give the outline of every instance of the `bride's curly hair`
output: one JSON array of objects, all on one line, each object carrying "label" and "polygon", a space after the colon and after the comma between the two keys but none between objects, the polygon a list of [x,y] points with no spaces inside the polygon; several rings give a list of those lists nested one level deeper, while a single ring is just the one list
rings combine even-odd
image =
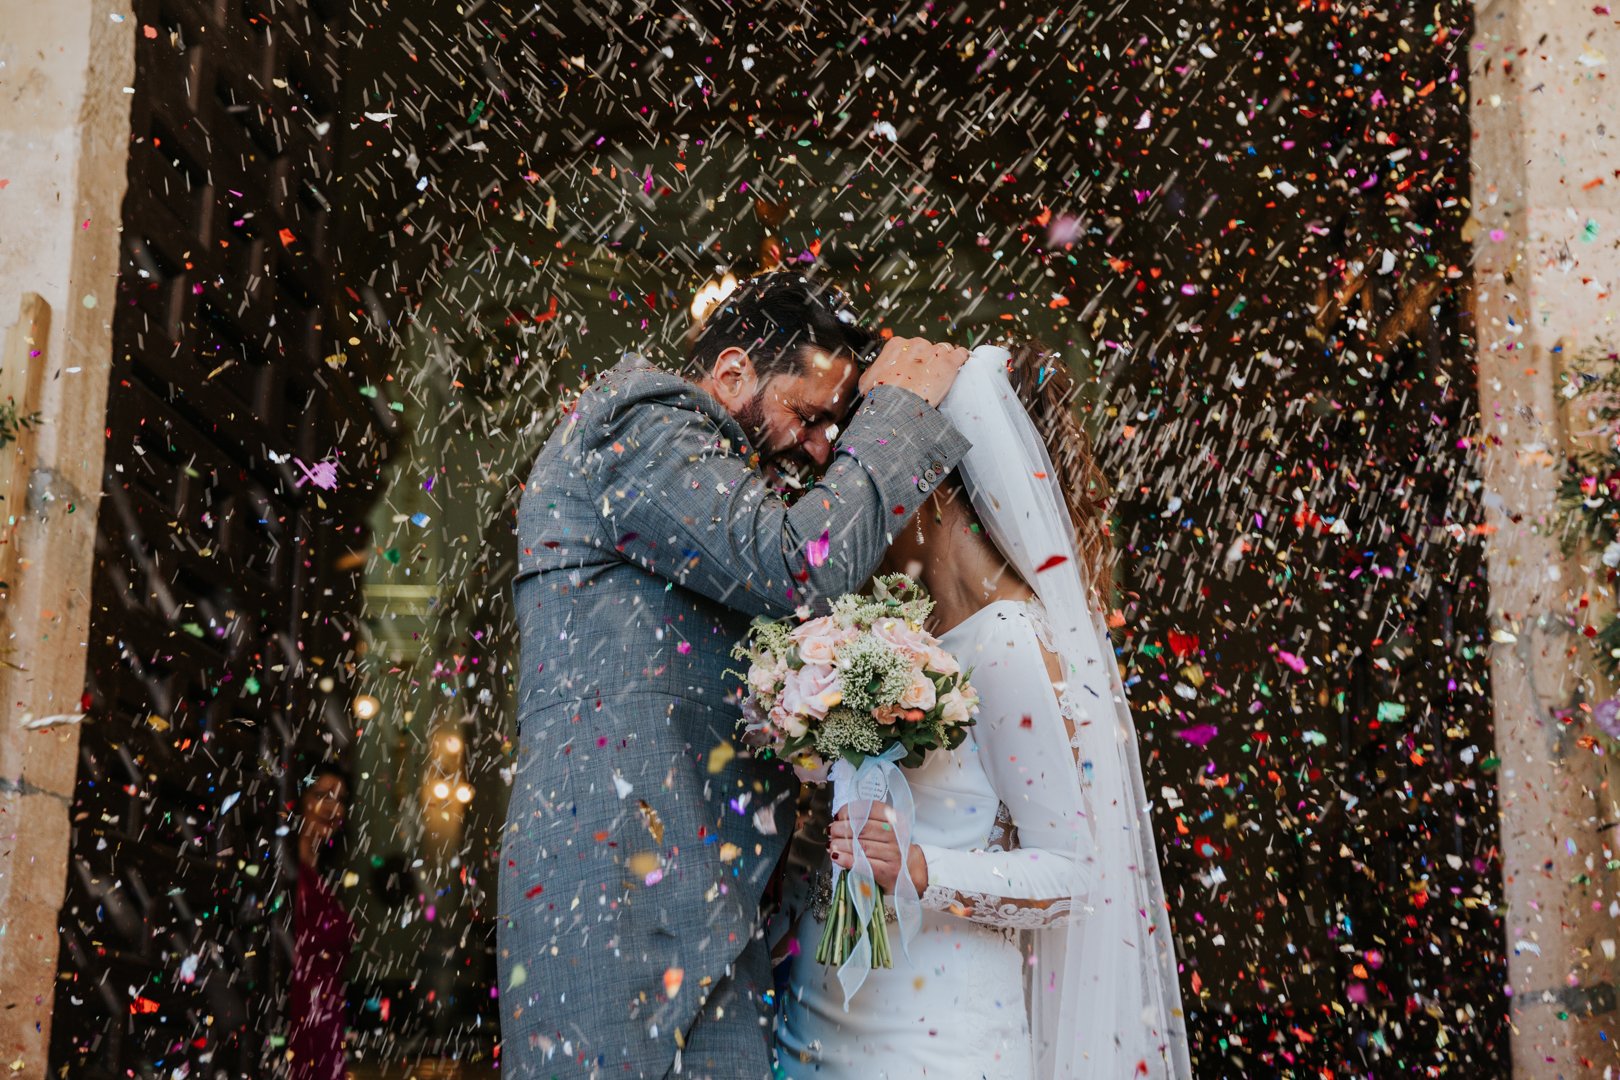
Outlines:
[{"label": "bride's curly hair", "polygon": [[1093,452],[1091,440],[1075,411],[1076,383],[1063,357],[1034,338],[1020,333],[1001,342],[1012,354],[1009,369],[1010,382],[1044,440],[1063,489],[1076,532],[1078,552],[1095,599],[1106,611],[1113,592],[1113,546],[1107,522],[1107,509],[1114,493]]}]

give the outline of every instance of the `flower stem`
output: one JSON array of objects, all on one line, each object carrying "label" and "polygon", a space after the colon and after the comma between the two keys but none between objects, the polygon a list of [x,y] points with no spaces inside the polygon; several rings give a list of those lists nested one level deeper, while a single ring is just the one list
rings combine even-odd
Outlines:
[{"label": "flower stem", "polygon": [[884,901],[884,893],[881,886],[875,886],[875,900],[873,917],[868,929],[872,947],[872,967],[877,968],[892,968],[892,957],[888,939]]},{"label": "flower stem", "polygon": [[875,900],[872,918],[863,926],[851,895],[848,874],[841,874],[834,889],[823,933],[816,949],[817,963],[840,967],[850,956],[863,933],[867,935],[871,948],[871,961],[874,968],[892,968],[893,956],[887,932],[884,905],[884,891],[874,884]]}]

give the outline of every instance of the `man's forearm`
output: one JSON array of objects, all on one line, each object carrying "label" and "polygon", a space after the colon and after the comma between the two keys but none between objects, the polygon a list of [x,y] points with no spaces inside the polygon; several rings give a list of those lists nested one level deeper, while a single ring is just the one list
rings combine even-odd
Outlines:
[{"label": "man's forearm", "polygon": [[899,387],[877,387],[853,417],[828,472],[790,508],[771,490],[764,476],[737,453],[717,445],[720,436],[705,413],[673,408],[634,428],[603,433],[597,457],[605,466],[595,499],[618,552],[649,571],[738,610],[780,616],[809,600],[835,597],[858,588],[881,561],[891,537],[965,453],[969,444],[935,408]]},{"label": "man's forearm", "polygon": [[[904,526],[932,490],[957,466],[970,444],[941,413],[915,394],[898,387],[878,386],[864,399],[836,448],[836,454],[859,465],[861,484],[852,483],[849,471],[823,485],[836,496],[843,512],[827,518],[825,560],[811,568],[805,590],[813,597],[833,597],[860,587],[881,561],[896,529]],[[814,487],[797,505],[802,507],[815,493]]]}]

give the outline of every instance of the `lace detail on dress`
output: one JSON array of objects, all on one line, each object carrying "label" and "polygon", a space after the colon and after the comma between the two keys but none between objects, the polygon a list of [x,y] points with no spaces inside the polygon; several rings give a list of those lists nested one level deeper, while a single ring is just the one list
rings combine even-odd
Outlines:
[{"label": "lace detail on dress", "polygon": [[[1029,599],[1025,604],[1027,617],[1041,647],[1050,653],[1057,654],[1054,636],[1044,607],[1039,599]],[[1060,714],[1077,733],[1069,738],[1070,748],[1079,749],[1081,744],[1077,729],[1084,717],[1080,705],[1066,685],[1057,695]]]},{"label": "lace detail on dress", "polygon": [[983,893],[956,890],[930,883],[920,899],[924,908],[954,915],[978,924],[1006,930],[1039,930],[1063,923],[1068,917],[1073,905],[1072,900],[1066,898],[1047,901],[1020,901]]},{"label": "lace detail on dress", "polygon": [[1066,689],[1058,698],[1059,711],[1061,715],[1075,733],[1070,736],[1069,741],[1071,748],[1080,749],[1082,744],[1079,732],[1080,725],[1085,722],[1085,717],[1077,700]]},{"label": "lace detail on dress", "polygon": [[1053,635],[1044,606],[1037,597],[1025,601],[1025,610],[1038,641],[1047,652],[1057,653]]},{"label": "lace detail on dress", "polygon": [[995,817],[984,849],[991,852],[1007,852],[1018,849],[1018,837],[1016,825],[1005,803],[998,803]]}]

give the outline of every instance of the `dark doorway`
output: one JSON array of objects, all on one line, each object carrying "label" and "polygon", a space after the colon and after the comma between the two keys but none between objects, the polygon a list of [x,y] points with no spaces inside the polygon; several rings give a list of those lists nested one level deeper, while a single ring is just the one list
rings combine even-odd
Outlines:
[{"label": "dark doorway", "polygon": [[[245,1061],[273,1046],[275,1009],[226,1012],[246,984],[274,980],[279,881],[271,868],[297,762],[343,747],[358,776],[352,867],[363,939],[354,970],[356,1055],[378,1067],[407,1057],[485,1065],[496,1056],[488,947],[509,735],[511,507],[558,398],[629,347],[674,357],[704,286],[771,264],[812,266],[849,284],[871,318],[898,333],[980,340],[1011,323],[1047,337],[1084,379],[1087,416],[1115,482],[1125,621],[1118,640],[1142,737],[1201,1076],[1434,1070],[1447,1075],[1506,1075],[1499,886],[1471,426],[1476,415],[1467,313],[1467,3],[1273,10],[1204,3],[1089,9],[926,7],[904,13],[710,5],[592,8],[360,4],[329,23],[301,4],[246,10],[151,4],[138,78],[124,293],[91,671],[97,711],[85,743],[56,1047],[132,1066],[193,1037]],[[193,97],[207,65],[247,73],[264,98]],[[339,461],[345,489],[315,492],[281,455]],[[295,339],[252,315],[295,300],[316,330]],[[177,981],[194,941],[232,974]],[[212,500],[236,500],[226,534],[192,538]],[[182,880],[165,851],[228,850]],[[283,124],[298,104],[333,114],[328,129]],[[131,1014],[127,989],[155,977],[152,1013]],[[222,191],[259,192],[251,220]],[[317,164],[309,190],[274,178]],[[240,789],[229,815],[207,800]]]},{"label": "dark doorway", "polygon": [[76,794],[52,1051],[53,1069],[72,1076],[273,1075],[285,1030],[290,918],[285,830],[299,777],[318,761],[342,756],[349,740],[358,580],[367,474],[386,430],[364,389],[381,381],[346,344],[354,325],[337,301],[332,183],[346,126],[338,115],[347,37],[338,5],[147,0],[135,3],[137,60],[104,481],[88,658],[87,713]]}]

